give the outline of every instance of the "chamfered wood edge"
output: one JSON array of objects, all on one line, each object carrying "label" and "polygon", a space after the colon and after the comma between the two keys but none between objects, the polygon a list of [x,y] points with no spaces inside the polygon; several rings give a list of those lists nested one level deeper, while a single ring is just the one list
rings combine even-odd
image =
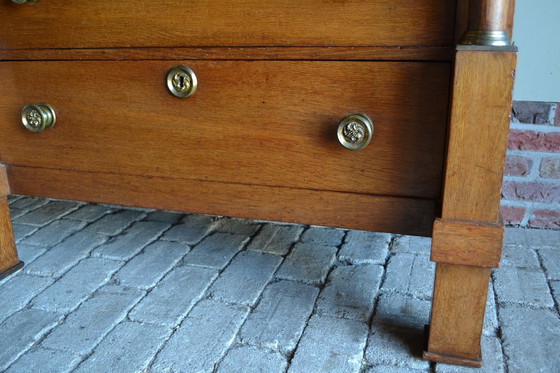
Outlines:
[{"label": "chamfered wood edge", "polygon": [[52,169],[12,165],[8,170],[13,193],[33,196],[151,208],[246,218],[268,221],[278,221],[371,231],[430,236],[434,219],[435,200],[362,194],[240,184],[173,178]]},{"label": "chamfered wood edge", "polygon": [[491,268],[498,268],[501,259],[504,231],[503,224],[493,224],[491,223],[437,218],[434,223],[434,227],[432,237],[431,260],[435,262]]},{"label": "chamfered wood edge", "polygon": [[14,265],[7,269],[3,271],[0,271],[0,280],[18,271],[24,267],[24,262],[20,261]]},{"label": "chamfered wood edge", "polygon": [[427,351],[423,351],[423,359],[435,362],[466,366],[478,368],[482,368],[482,358],[478,359],[468,359],[434,353]]},{"label": "chamfered wood edge", "polygon": [[4,197],[10,194],[10,187],[9,185],[7,173],[6,166],[0,164],[0,197]]},{"label": "chamfered wood edge", "polygon": [[200,60],[306,60],[385,60],[406,61],[404,60],[441,61],[448,62],[453,60],[454,48],[450,47],[362,47],[355,47],[218,47],[142,48],[79,48],[71,49],[59,48],[37,49],[0,49],[0,61],[39,60],[153,60],[165,59]]}]

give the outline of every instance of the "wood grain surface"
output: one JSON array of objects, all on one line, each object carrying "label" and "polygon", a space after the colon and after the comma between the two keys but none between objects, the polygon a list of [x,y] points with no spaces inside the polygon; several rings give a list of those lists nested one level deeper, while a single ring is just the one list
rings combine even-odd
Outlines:
[{"label": "wood grain surface", "polygon": [[449,148],[446,163],[442,218],[497,223],[499,216],[500,193],[502,182],[505,154],[509,129],[509,117],[511,106],[516,57],[515,52],[459,51],[456,58],[454,87],[450,121]]},{"label": "wood grain surface", "polygon": [[10,193],[10,187],[8,181],[7,171],[4,165],[0,164],[0,279],[10,273],[12,269],[16,269],[16,266],[21,267],[18,257],[15,242],[8,201],[7,197]]},{"label": "wood grain surface", "polygon": [[4,197],[10,194],[10,188],[8,180],[6,168],[5,166],[0,164],[0,197]]},{"label": "wood grain surface", "polygon": [[324,0],[304,1],[282,0],[224,0],[216,1],[192,0],[187,2],[176,0],[165,0],[136,2],[134,6],[125,1],[101,0],[69,3],[63,0],[48,0],[31,4],[16,5],[9,1],[0,1],[0,25],[3,49],[24,48],[80,48],[127,47],[228,46],[452,46],[453,40],[455,2],[444,0],[356,0],[342,1]]},{"label": "wood grain surface", "polygon": [[164,59],[201,60],[323,60],[346,61],[442,61],[451,62],[454,55],[454,47],[373,47],[368,46],[348,47],[287,47],[190,47],[168,48],[147,47],[143,48],[91,48],[69,49],[55,48],[45,49],[0,49],[0,60],[38,61],[45,60],[160,60]]},{"label": "wood grain surface", "polygon": [[432,314],[431,319],[428,352],[463,359],[472,360],[472,365],[480,365],[481,353],[480,340],[481,340],[488,289],[490,269],[488,268],[438,263],[436,268],[434,292],[434,301],[432,305]]},{"label": "wood grain surface", "polygon": [[431,260],[438,263],[443,263],[465,265],[490,268],[498,268],[500,262],[502,251],[504,229],[502,225],[458,220],[444,219],[436,219],[433,231],[433,241],[431,253]]},{"label": "wood grain surface", "polygon": [[[98,61],[46,62],[4,62],[0,64],[0,79],[6,88],[0,92],[0,125],[3,135],[0,141],[0,160],[5,164],[85,171],[178,178],[245,184],[434,199],[440,196],[449,82],[449,63],[437,63],[267,61]],[[337,142],[336,129],[343,116],[356,112],[367,113],[375,122],[375,137],[366,149],[354,152],[345,149]],[[53,128],[40,134],[29,133],[20,123],[20,111],[25,104],[47,102],[57,110],[57,123]],[[180,63],[188,64],[198,76],[199,88],[189,99],[177,99],[166,90],[165,77],[169,68]]]},{"label": "wood grain surface", "polygon": [[276,221],[318,225],[373,231],[430,236],[434,214],[434,201],[422,199],[372,196],[361,194],[259,186],[180,179],[91,172],[82,172],[15,166],[8,169],[13,192],[19,194],[143,207]]}]

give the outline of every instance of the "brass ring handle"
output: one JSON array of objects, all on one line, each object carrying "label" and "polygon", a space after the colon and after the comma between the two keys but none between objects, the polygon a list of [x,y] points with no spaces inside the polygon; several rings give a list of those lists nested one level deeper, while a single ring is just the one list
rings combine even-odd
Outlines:
[{"label": "brass ring handle", "polygon": [[167,86],[170,92],[175,96],[179,98],[187,98],[191,96],[195,93],[198,84],[196,74],[188,67],[183,65],[179,65],[174,67],[168,71],[166,80]]},{"label": "brass ring handle", "polygon": [[354,113],[356,114],[351,114],[343,118],[339,124],[337,132],[337,136],[340,143],[345,148],[354,151],[364,149],[370,142],[373,136],[374,129],[373,122],[366,114],[360,113]]},{"label": "brass ring handle", "polygon": [[44,103],[38,104],[32,104],[24,106],[22,110],[22,115],[21,120],[24,127],[31,132],[35,133],[39,133],[45,130],[53,127],[56,122],[56,113],[53,107],[48,104]]}]

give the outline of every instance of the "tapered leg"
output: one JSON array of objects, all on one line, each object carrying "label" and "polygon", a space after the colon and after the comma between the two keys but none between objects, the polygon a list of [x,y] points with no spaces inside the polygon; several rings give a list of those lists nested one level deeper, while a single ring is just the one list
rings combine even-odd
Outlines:
[{"label": "tapered leg", "polygon": [[499,215],[500,192],[509,125],[509,116],[516,56],[515,51],[510,48],[490,48],[470,46],[459,47],[456,54],[452,104],[441,218],[434,223],[432,247],[432,259],[437,265],[428,343],[424,358],[434,361],[481,367],[482,359],[480,346],[490,273],[490,269],[499,266],[503,236]]}]

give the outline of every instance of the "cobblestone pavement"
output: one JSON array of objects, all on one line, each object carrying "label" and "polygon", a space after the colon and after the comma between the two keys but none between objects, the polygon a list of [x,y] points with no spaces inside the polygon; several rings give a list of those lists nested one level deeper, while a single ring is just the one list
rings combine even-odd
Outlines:
[{"label": "cobblestone pavement", "polygon": [[254,221],[15,196],[9,198],[21,260],[26,262],[24,269],[0,282],[0,371],[13,372],[291,372],[368,372],[560,372],[560,232],[511,229],[507,232],[502,267],[493,272],[483,338],[484,367],[480,370],[421,361],[423,326],[428,323],[435,265],[429,261],[430,239],[424,238]]}]

